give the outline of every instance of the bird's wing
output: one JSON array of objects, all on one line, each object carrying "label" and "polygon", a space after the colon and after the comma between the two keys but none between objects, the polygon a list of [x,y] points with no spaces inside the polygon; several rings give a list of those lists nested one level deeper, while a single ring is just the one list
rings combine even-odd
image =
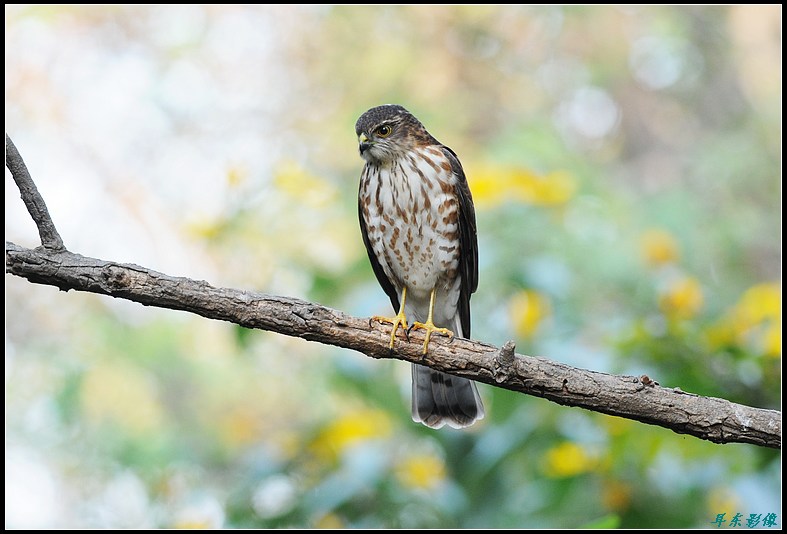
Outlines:
[{"label": "bird's wing", "polygon": [[475,212],[471,194],[463,169],[456,154],[448,147],[442,146],[443,153],[451,163],[452,170],[457,178],[455,189],[459,207],[459,219],[458,223],[460,244],[460,269],[461,279],[460,296],[457,304],[463,331],[463,337],[469,337],[471,324],[470,317],[470,296],[478,287],[478,250]]}]

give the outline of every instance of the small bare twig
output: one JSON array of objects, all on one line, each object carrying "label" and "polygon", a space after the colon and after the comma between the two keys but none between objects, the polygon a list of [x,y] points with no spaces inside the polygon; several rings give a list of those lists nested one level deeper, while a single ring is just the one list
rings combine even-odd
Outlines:
[{"label": "small bare twig", "polygon": [[6,135],[6,165],[11,172],[20,191],[21,197],[38,228],[42,245],[48,249],[57,250],[65,250],[64,244],[49,214],[46,204],[31,177],[24,161],[7,133]]}]

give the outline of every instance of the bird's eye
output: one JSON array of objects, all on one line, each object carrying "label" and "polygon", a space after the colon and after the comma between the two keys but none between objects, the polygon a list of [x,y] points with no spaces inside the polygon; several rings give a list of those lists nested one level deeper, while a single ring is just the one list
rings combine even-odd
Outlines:
[{"label": "bird's eye", "polygon": [[384,138],[389,136],[392,132],[392,127],[387,125],[384,125],[377,128],[376,132],[378,136]]}]

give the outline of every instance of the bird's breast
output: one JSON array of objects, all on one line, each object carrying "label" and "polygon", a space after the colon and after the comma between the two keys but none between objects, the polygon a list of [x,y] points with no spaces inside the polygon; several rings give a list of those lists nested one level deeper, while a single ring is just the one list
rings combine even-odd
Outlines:
[{"label": "bird's breast", "polygon": [[367,164],[363,173],[360,192],[362,212],[374,253],[389,278],[400,288],[406,286],[412,294],[427,294],[441,283],[450,285],[457,276],[460,251],[459,247],[458,204],[455,192],[456,177],[440,151],[428,148],[385,165]]}]

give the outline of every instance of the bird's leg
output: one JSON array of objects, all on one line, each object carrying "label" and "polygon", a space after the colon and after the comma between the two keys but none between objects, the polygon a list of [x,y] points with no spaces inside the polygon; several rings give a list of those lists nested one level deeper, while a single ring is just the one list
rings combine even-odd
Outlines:
[{"label": "bird's leg", "polygon": [[411,327],[411,329],[421,329],[426,330],[425,341],[424,340],[423,355],[427,354],[427,350],[431,335],[434,332],[449,336],[452,339],[455,333],[446,328],[440,328],[435,326],[433,320],[433,315],[435,303],[436,288],[432,290],[430,297],[430,302],[428,316],[426,323],[414,322]]},{"label": "bird's leg", "polygon": [[404,311],[406,298],[406,287],[403,287],[400,308],[398,313],[394,318],[390,318],[379,316],[374,316],[370,319],[383,323],[388,323],[392,324],[392,329],[389,349],[393,350],[395,341],[397,329],[402,326],[406,334],[408,327]]}]

